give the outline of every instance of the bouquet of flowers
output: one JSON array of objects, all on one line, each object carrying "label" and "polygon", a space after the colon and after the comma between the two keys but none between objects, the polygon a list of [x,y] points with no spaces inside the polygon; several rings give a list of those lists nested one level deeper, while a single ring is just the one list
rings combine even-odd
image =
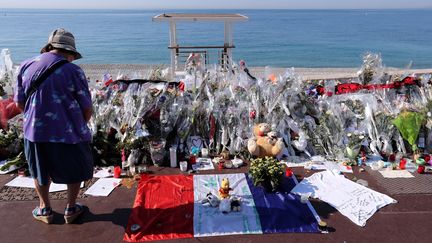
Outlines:
[{"label": "bouquet of flowers", "polygon": [[360,150],[361,147],[365,139],[365,135],[362,133],[348,133],[347,135],[347,139],[348,141],[345,148],[345,154],[349,160],[349,165],[356,165],[357,163],[357,158],[359,154]]},{"label": "bouquet of flowers", "polygon": [[384,68],[382,62],[381,55],[376,53],[375,53],[368,52],[363,55],[363,64],[360,71],[358,73],[359,78],[362,84],[366,84],[379,83],[381,82],[381,77],[384,75],[383,70]]},{"label": "bouquet of flowers", "polygon": [[250,166],[249,173],[253,180],[255,186],[260,185],[267,189],[274,191],[278,190],[284,173],[284,166],[275,159],[271,157],[266,157],[264,158],[260,158],[252,159]]},{"label": "bouquet of flowers", "polygon": [[417,144],[416,144],[419,132],[422,125],[424,123],[425,117],[423,114],[417,112],[409,111],[402,111],[393,121],[393,123],[397,128],[404,139],[407,140],[411,147],[414,152],[418,150]]},{"label": "bouquet of flowers", "polygon": [[12,88],[12,84],[16,79],[16,77],[18,69],[17,67],[13,65],[13,61],[12,61],[9,49],[2,49],[0,53],[0,97],[6,95],[6,89],[11,88]]}]

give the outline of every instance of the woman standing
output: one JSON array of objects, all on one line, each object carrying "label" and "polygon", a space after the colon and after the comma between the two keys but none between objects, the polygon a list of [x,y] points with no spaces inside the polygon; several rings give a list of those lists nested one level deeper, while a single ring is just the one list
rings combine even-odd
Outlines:
[{"label": "woman standing", "polygon": [[24,111],[24,147],[30,173],[34,180],[36,191],[41,201],[32,213],[35,219],[48,223],[52,223],[53,215],[49,198],[49,190],[50,182],[66,184],[68,196],[64,216],[66,223],[71,223],[83,212],[84,207],[76,202],[81,182],[93,178],[93,160],[90,146],[91,134],[87,124],[92,114],[92,103],[87,80],[81,68],[71,62],[82,57],[75,47],[75,39],[73,34],[59,27],[50,34],[47,44],[41,49],[41,54],[25,61],[21,64],[15,88],[14,100],[18,107]]}]

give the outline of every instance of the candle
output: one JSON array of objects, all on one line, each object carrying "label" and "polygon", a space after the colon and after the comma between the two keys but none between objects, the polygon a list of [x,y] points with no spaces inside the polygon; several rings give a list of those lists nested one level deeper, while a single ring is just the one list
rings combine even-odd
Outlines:
[{"label": "candle", "polygon": [[292,170],[290,169],[292,168],[286,168],[286,177],[291,177],[293,174]]},{"label": "candle", "polygon": [[177,149],[175,147],[171,147],[170,150],[170,166],[174,168],[177,167]]},{"label": "candle", "polygon": [[186,161],[181,161],[180,164],[180,170],[184,172],[188,171],[187,170],[187,167],[188,165]]},{"label": "candle", "polygon": [[208,149],[207,148],[203,148],[202,147],[201,152],[202,157],[208,157]]}]

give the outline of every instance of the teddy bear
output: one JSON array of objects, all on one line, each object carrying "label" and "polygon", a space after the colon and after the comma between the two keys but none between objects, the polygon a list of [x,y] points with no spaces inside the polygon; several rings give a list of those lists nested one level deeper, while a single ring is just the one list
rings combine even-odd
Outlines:
[{"label": "teddy bear", "polygon": [[253,131],[254,137],[250,138],[247,145],[248,149],[252,156],[261,157],[267,157],[265,156],[276,157],[283,151],[284,145],[282,138],[278,138],[276,132],[271,132],[271,126],[267,123],[260,123],[253,126]]},{"label": "teddy bear", "polygon": [[221,182],[221,186],[219,190],[219,196],[221,200],[224,199],[228,198],[230,197],[229,192],[230,190],[231,192],[232,188],[230,188],[230,184],[228,178],[223,178]]}]

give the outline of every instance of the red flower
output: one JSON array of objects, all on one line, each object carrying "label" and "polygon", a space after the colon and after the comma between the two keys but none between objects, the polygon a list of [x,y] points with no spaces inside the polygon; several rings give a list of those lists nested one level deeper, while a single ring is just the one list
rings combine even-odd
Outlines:
[{"label": "red flower", "polygon": [[250,115],[251,120],[252,119],[255,119],[256,115],[256,111],[254,110],[252,110],[249,115]]},{"label": "red flower", "polygon": [[182,81],[180,81],[178,87],[180,91],[184,91],[185,85],[186,84]]},{"label": "red flower", "polygon": [[325,90],[323,86],[319,85],[316,87],[317,92],[319,95],[323,95],[325,92]]},{"label": "red flower", "polygon": [[423,157],[426,163],[428,163],[430,160],[431,156],[428,154],[424,155]]}]

